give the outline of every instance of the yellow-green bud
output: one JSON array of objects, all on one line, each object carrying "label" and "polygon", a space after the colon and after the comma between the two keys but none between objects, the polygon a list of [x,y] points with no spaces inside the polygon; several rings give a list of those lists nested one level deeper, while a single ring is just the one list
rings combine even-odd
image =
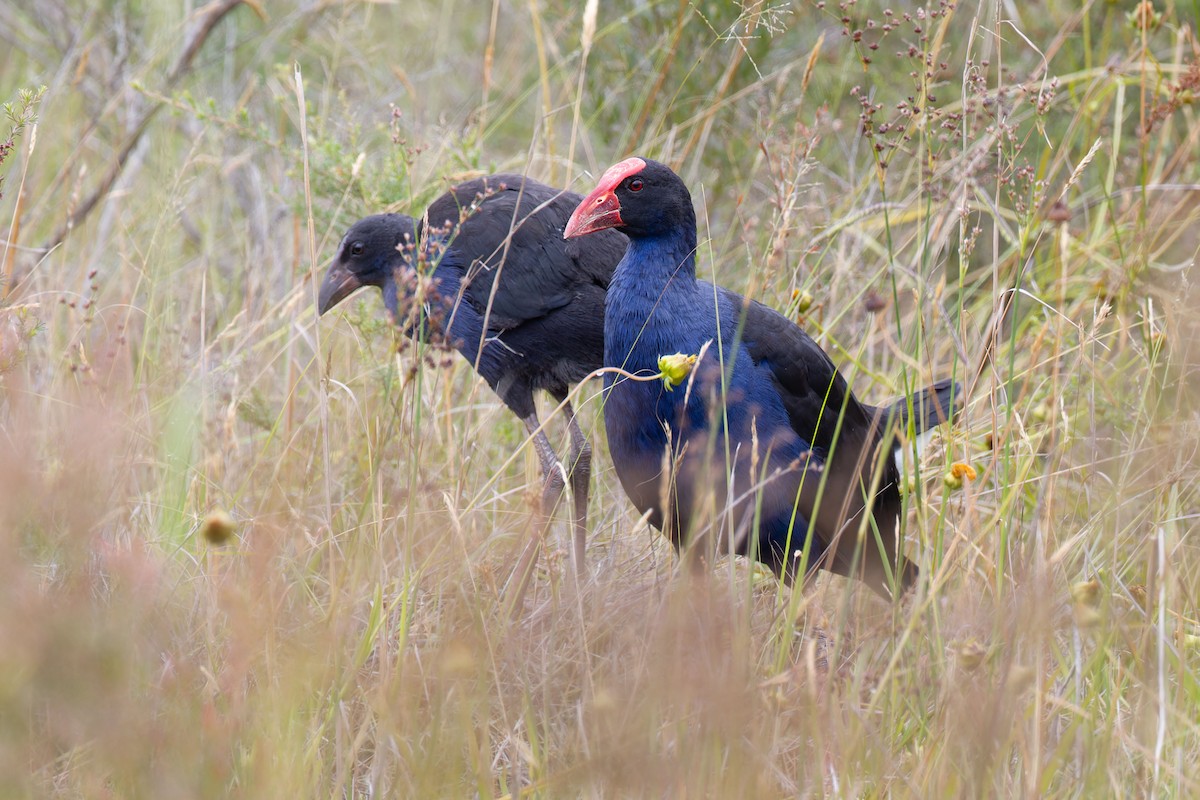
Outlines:
[{"label": "yellow-green bud", "polygon": [[667,391],[672,391],[675,387],[683,383],[690,374],[697,360],[697,356],[680,353],[660,356],[658,362],[661,377]]}]

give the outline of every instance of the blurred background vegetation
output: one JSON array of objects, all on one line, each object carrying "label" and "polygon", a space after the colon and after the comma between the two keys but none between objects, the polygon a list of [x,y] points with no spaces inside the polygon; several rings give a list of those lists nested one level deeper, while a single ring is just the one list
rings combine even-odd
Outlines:
[{"label": "blurred background vegetation", "polygon": [[[467,1],[8,0],[0,11],[0,601],[0,783],[10,797],[385,796],[1190,796],[1200,791],[1199,581],[1196,547],[1199,360],[1193,277],[1200,227],[1197,2],[961,3],[493,0]],[[583,192],[608,164],[635,153],[669,161],[689,182],[701,214],[702,274],[797,316],[872,402],[951,374],[970,391],[963,419],[912,469],[907,548],[929,579],[894,609],[828,575],[795,592],[737,562],[720,562],[705,586],[676,575],[671,550],[632,513],[605,459],[595,386],[580,405],[598,449],[590,583],[577,595],[566,578],[564,547],[553,542],[524,613],[509,621],[499,598],[516,552],[530,532],[538,475],[522,429],[464,363],[431,367],[419,348],[401,347],[372,294],[317,323],[314,282],[352,220],[386,210],[416,214],[457,178],[514,170]]]}]

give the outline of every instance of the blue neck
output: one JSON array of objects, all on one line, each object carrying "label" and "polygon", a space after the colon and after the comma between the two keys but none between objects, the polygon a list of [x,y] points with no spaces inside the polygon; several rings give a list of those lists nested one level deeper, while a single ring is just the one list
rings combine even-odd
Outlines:
[{"label": "blue neck", "polygon": [[697,248],[697,234],[694,223],[690,225],[680,225],[663,234],[631,236],[624,257],[617,268],[614,277],[632,272],[628,277],[653,286],[665,286],[670,279],[687,278],[694,280],[696,275],[695,257]]},{"label": "blue neck", "polygon": [[[624,305],[626,301],[635,297],[656,301],[660,298],[680,291],[689,292],[694,289],[696,280],[695,252],[696,248],[696,234],[694,228],[683,227],[662,236],[630,238],[625,255],[615,269],[611,287],[618,290],[617,306]],[[615,304],[607,303],[610,308]]]},{"label": "blue neck", "polygon": [[690,341],[689,330],[694,328],[704,310],[695,273],[696,232],[694,226],[679,227],[664,235],[631,238],[624,256],[615,271],[606,299],[605,334],[605,364],[633,371],[657,368],[657,358],[697,344]]}]

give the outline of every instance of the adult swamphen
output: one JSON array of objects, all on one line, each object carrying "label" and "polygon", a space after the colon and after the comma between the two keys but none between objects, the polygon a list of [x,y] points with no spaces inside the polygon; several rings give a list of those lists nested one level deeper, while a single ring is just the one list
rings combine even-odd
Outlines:
[{"label": "adult swamphen", "polygon": [[[534,390],[546,390],[560,403],[566,400],[570,386],[603,364],[603,300],[614,268],[625,250],[625,237],[614,231],[583,244],[562,239],[563,228],[581,197],[515,174],[498,174],[461,183],[433,202],[419,222],[400,214],[372,215],[354,224],[343,239],[318,295],[321,315],[363,285],[381,289],[388,312],[410,335],[428,325],[463,355],[525,425],[532,438],[544,478],[542,497],[543,523],[521,559],[516,596],[521,598],[548,517],[569,479],[574,499],[574,559],[577,570],[583,570],[591,449],[568,402],[564,407],[572,443],[569,463],[561,464],[539,421],[534,400]],[[434,266],[432,285],[418,308],[413,308],[414,263],[422,261]]]},{"label": "adult swamphen", "polygon": [[898,551],[898,525],[901,506],[894,426],[906,426],[911,406],[916,432],[947,419],[956,385],[945,381],[886,408],[861,404],[827,355],[804,331],[776,311],[696,278],[697,227],[691,196],[681,179],[667,165],[633,157],[610,168],[572,215],[564,235],[569,238],[617,228],[628,236],[628,247],[608,287],[605,317],[605,365],[634,373],[659,373],[658,357],[673,353],[702,354],[686,386],[672,390],[661,382],[638,382],[606,374],[604,413],[609,448],[623,486],[636,506],[678,546],[711,531],[713,541],[733,544],[736,553],[751,554],[789,581],[800,564],[819,565],[841,574],[855,575],[885,597],[891,587],[907,588],[919,573]]}]

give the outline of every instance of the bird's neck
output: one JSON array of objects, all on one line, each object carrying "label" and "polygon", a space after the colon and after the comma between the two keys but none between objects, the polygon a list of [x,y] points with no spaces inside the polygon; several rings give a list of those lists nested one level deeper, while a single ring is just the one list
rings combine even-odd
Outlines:
[{"label": "bird's neck", "polygon": [[606,365],[635,370],[654,368],[658,357],[693,345],[691,335],[697,313],[705,310],[697,297],[699,293],[695,263],[696,233],[694,225],[683,227],[667,235],[648,237],[631,237],[624,257],[615,270],[606,299],[605,331]]},{"label": "bird's neck", "polygon": [[399,319],[399,312],[398,291],[393,272],[389,273],[380,288],[381,290],[385,307],[394,321]]},{"label": "bird's neck", "polygon": [[399,325],[405,335],[427,342],[431,336],[440,338],[472,360],[483,332],[483,327],[476,313],[466,303],[460,302],[460,272],[448,267],[435,272],[436,279],[430,287],[430,294],[418,306],[410,288],[398,286],[393,273],[388,276],[381,287],[384,303],[394,322]]},{"label": "bird's neck", "polygon": [[640,297],[658,299],[675,291],[691,291],[696,283],[696,235],[695,226],[684,226],[663,235],[630,237],[625,254],[615,269],[610,290],[615,288],[620,296]]},{"label": "bird's neck", "polygon": [[663,234],[630,236],[625,257],[617,269],[617,273],[622,272],[622,266],[633,266],[637,273],[636,279],[641,282],[665,285],[667,281],[682,277],[694,280],[696,273],[695,258],[697,247],[697,235],[694,216],[684,223]]}]

